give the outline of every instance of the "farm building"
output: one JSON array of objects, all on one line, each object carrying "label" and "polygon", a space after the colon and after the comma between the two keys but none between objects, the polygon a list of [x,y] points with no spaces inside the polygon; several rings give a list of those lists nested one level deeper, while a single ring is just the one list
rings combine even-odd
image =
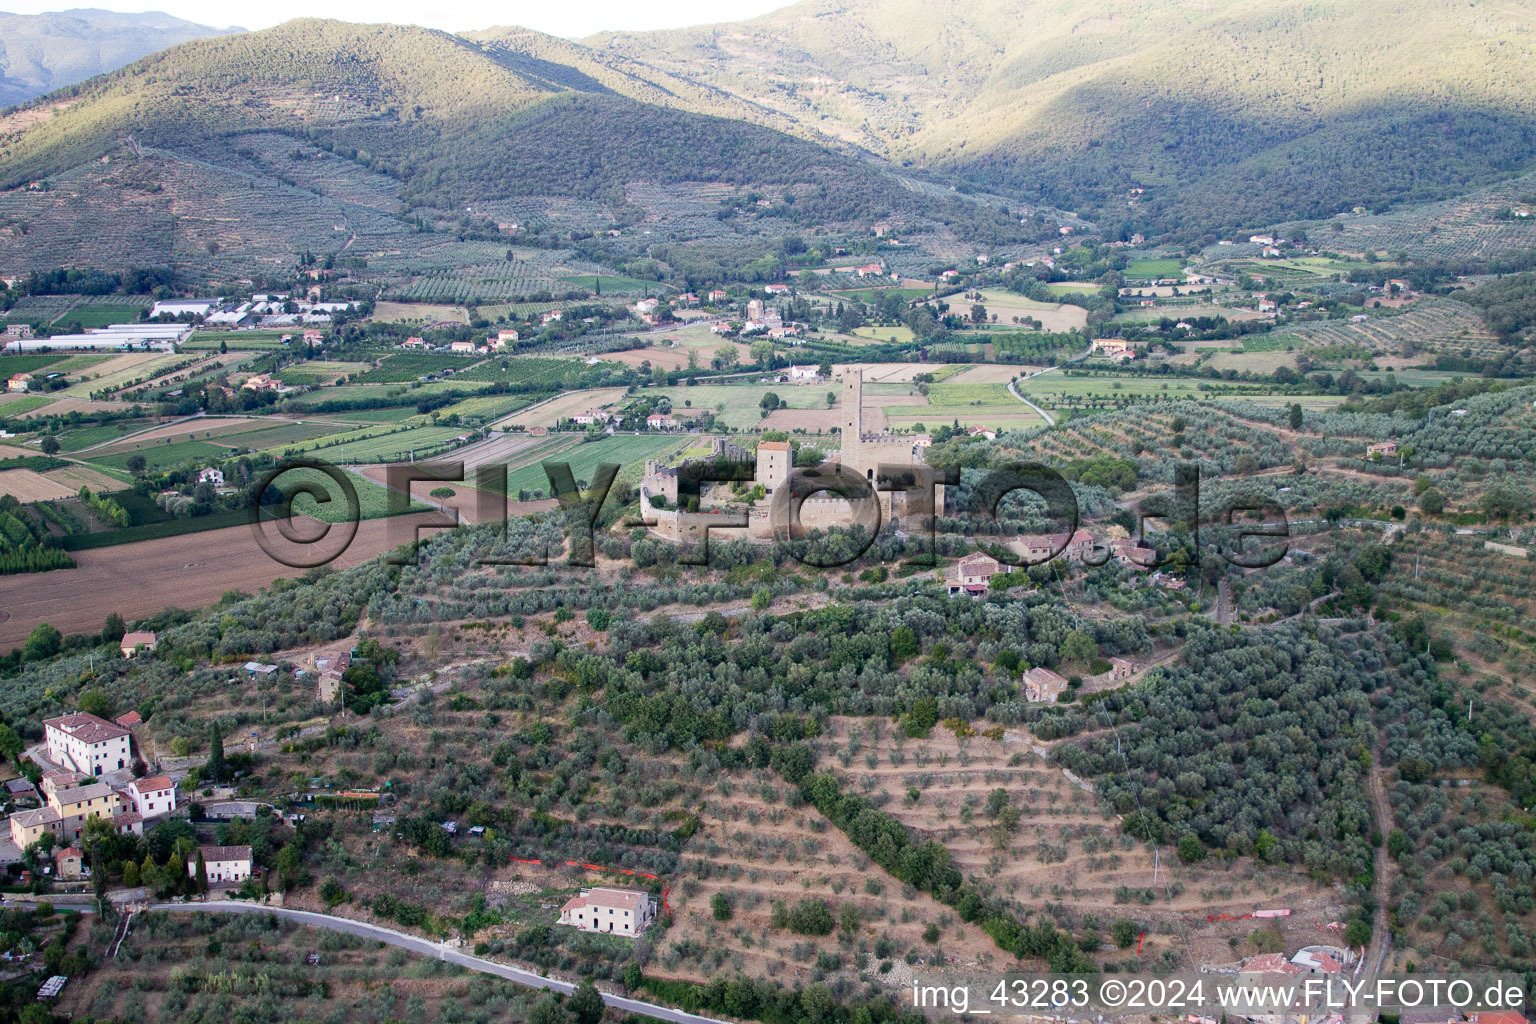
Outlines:
[{"label": "farm building", "polygon": [[131,658],[141,651],[153,652],[157,644],[157,635],[151,631],[133,631],[125,634],[120,643],[120,650],[124,657]]},{"label": "farm building", "polygon": [[948,593],[952,596],[964,593],[974,596],[983,595],[988,591],[991,578],[1004,571],[1002,564],[990,556],[980,552],[976,552],[962,558],[950,572],[946,574],[946,582]]},{"label": "farm building", "polygon": [[54,856],[56,875],[60,880],[73,881],[81,879],[85,875],[84,860],[84,854],[78,847],[70,846],[56,852]]},{"label": "farm building", "polygon": [[190,336],[192,327],[182,324],[119,324],[88,330],[80,334],[55,335],[48,338],[19,338],[6,341],[5,352],[28,352],[62,350],[152,350],[171,351]]},{"label": "farm building", "polygon": [[218,299],[195,299],[193,300],[177,300],[156,302],[150,311],[150,320],[165,315],[177,317],[188,315],[195,316],[206,316],[213,311],[218,304]]},{"label": "farm building", "polygon": [[[252,870],[252,851],[250,846],[199,846],[198,853],[204,866],[205,880],[210,885],[236,883],[250,877]],[[187,863],[189,877],[195,877],[197,863],[195,859]]]},{"label": "farm building", "polygon": [[654,902],[645,891],[608,888],[585,889],[562,906],[558,923],[572,926],[584,931],[633,936],[639,935],[654,918],[656,910]]},{"label": "farm building", "polygon": [[1043,702],[1054,703],[1067,688],[1068,680],[1048,668],[1035,667],[1028,670],[1024,675],[1024,687],[1026,700],[1033,702]]},{"label": "farm building", "polygon": [[1386,441],[1369,445],[1366,450],[1366,458],[1388,458],[1397,456],[1400,448],[1396,442]]}]

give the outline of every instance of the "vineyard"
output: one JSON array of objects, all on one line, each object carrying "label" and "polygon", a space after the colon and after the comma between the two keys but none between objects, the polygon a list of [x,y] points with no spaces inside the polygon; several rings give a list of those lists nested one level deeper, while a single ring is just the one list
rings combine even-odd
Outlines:
[{"label": "vineyard", "polygon": [[384,293],[384,298],[396,301],[442,303],[470,303],[509,302],[539,293],[552,293],[565,288],[524,261],[517,259],[507,262],[458,268],[445,272],[415,277],[409,282],[392,287]]},{"label": "vineyard", "polygon": [[222,343],[230,350],[250,350],[254,351],[277,350],[288,348],[281,339],[294,333],[290,331],[255,330],[251,331],[196,331],[189,340],[181,345],[182,350],[217,350]]},{"label": "vineyard", "polygon": [[579,374],[584,366],[575,360],[537,357],[512,356],[508,357],[493,357],[458,375],[459,380],[544,386],[552,390],[560,388],[567,377],[572,374]]},{"label": "vineyard", "polygon": [[377,367],[352,379],[356,383],[406,383],[425,377],[457,372],[475,364],[478,358],[474,356],[455,356],[442,354],[401,352],[390,355]]},{"label": "vineyard", "polygon": [[414,426],[407,424],[387,424],[329,436],[283,449],[282,454],[289,456],[307,454],[330,462],[350,464],[401,461],[414,457],[419,458],[435,453],[466,431],[461,427]]}]

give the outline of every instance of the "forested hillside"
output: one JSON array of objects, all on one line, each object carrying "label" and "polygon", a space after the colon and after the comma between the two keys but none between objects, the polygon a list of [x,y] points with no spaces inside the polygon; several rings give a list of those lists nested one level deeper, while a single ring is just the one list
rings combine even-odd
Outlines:
[{"label": "forested hillside", "polygon": [[798,122],[805,133],[851,141],[896,158],[954,171],[1145,232],[1171,228],[1192,237],[1281,219],[1442,197],[1530,166],[1533,138],[1531,8],[1516,2],[1466,4],[1443,0],[1402,0],[1372,5],[1310,4],[1292,0],[1083,4],[1022,0],[848,3],[844,0],[810,0],[752,21],[673,32],[593,37],[588,44],[719,86]]}]

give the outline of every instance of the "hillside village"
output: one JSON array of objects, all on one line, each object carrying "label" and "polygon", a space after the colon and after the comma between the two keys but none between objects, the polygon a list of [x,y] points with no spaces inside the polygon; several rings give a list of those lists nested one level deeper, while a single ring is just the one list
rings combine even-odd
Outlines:
[{"label": "hillside village", "polygon": [[[520,27],[461,32],[315,18],[197,38],[0,110],[0,1020],[55,1022],[511,1021],[515,1024],[913,1024],[1005,1012],[982,998],[1001,977],[1282,984],[1496,971],[1528,997],[1536,951],[1536,158],[1530,150],[1530,11],[1519,3],[1089,8],[870,2],[800,6],[722,25],[563,38]],[[1496,1007],[1010,1007],[1037,1024],[1528,1024],[1522,1003]]]}]

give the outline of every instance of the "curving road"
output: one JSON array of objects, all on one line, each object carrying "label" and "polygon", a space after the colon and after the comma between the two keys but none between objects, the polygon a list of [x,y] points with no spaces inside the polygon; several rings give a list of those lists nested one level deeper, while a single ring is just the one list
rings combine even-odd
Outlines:
[{"label": "curving road", "polygon": [[[576,988],[572,983],[545,977],[533,972],[465,953],[441,943],[377,925],[318,913],[235,901],[216,901],[203,903],[151,903],[147,909],[167,912],[241,913],[271,914],[308,926],[340,932],[383,943],[527,986],[570,994]],[[642,1014],[678,1024],[728,1024],[722,1021],[651,1003],[601,992],[604,1004],[626,1012]]]},{"label": "curving road", "polygon": [[1056,426],[1056,419],[1053,415],[1018,391],[1015,386],[1018,380],[1029,380],[1060,369],[1070,364],[1082,361],[1092,354],[1092,345],[1090,341],[1089,348],[1082,353],[1054,366],[1045,368],[1009,381],[1007,387],[1010,393],[1018,400],[1029,407],[1043,419],[1047,426],[1052,427]]}]

